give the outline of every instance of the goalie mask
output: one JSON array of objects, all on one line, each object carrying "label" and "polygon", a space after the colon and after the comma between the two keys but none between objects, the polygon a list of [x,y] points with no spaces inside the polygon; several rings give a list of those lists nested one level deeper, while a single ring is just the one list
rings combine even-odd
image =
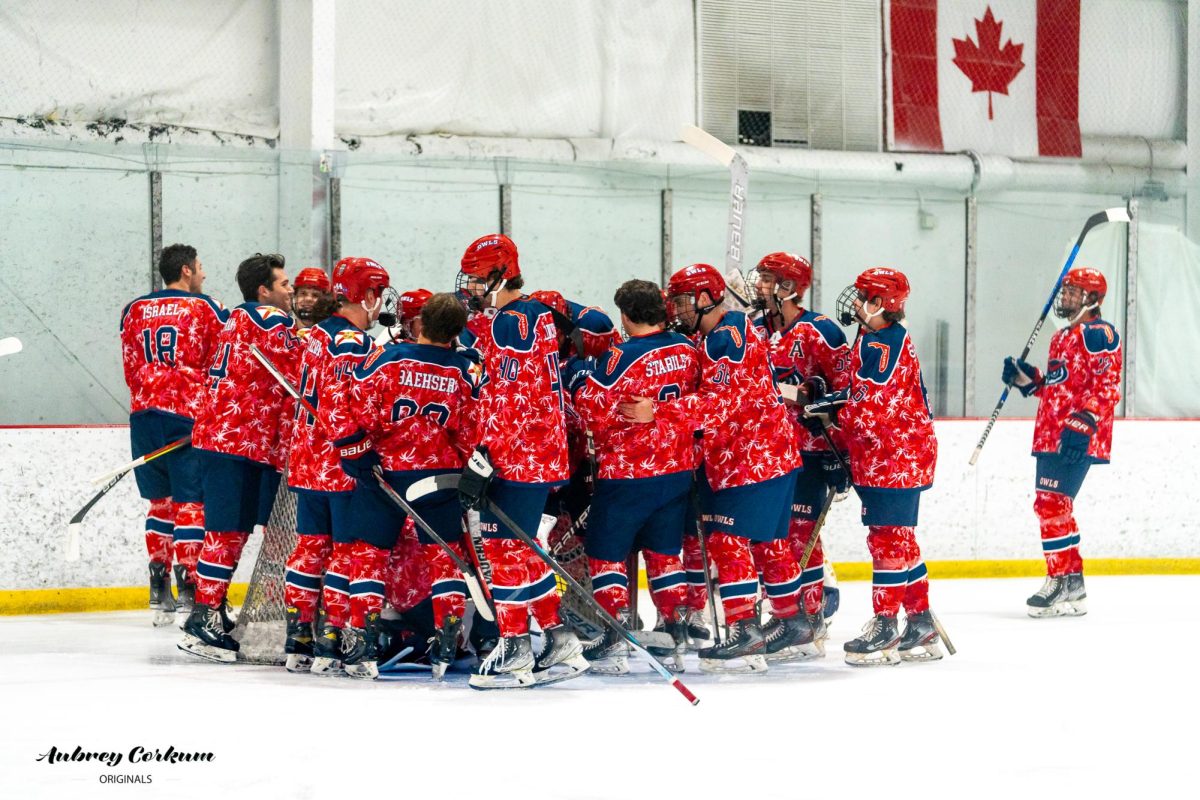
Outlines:
[{"label": "goalie mask", "polygon": [[[668,326],[690,337],[699,330],[701,318],[721,305],[725,292],[725,280],[713,265],[698,263],[684,268],[671,275],[666,292],[667,298],[666,308]],[[706,293],[710,300],[706,303],[701,300],[701,295]]]},{"label": "goalie mask", "polygon": [[1055,311],[1056,316],[1068,320],[1071,325],[1091,312],[1097,312],[1107,292],[1107,284],[1103,274],[1094,268],[1084,267],[1077,267],[1070,270],[1064,278],[1056,300]]},{"label": "goalie mask", "polygon": [[[899,314],[903,312],[905,302],[910,292],[910,286],[905,274],[889,268],[878,267],[869,269],[860,274],[854,283],[843,290],[838,297],[835,308],[838,320],[844,326],[850,326],[854,324],[867,325],[871,319],[885,312]],[[875,308],[869,310],[868,306],[876,304]]]}]

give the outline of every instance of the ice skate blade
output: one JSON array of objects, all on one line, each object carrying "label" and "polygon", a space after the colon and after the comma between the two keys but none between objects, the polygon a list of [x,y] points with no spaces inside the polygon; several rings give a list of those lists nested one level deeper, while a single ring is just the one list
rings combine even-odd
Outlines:
[{"label": "ice skate blade", "polygon": [[301,654],[288,654],[286,659],[285,666],[286,670],[292,673],[306,673],[310,672],[313,662],[313,657]]},{"label": "ice skate blade", "polygon": [[1047,607],[1026,606],[1028,615],[1033,618],[1049,618],[1061,616],[1082,616],[1087,614],[1086,600],[1058,602]]},{"label": "ice skate blade", "polygon": [[515,689],[528,688],[536,685],[537,681],[531,670],[518,670],[513,672],[490,675],[484,675],[477,673],[472,674],[467,681],[470,688],[479,690],[508,689]]},{"label": "ice skate blade", "polygon": [[901,662],[901,657],[895,647],[868,653],[854,653],[846,652],[844,661],[849,665],[857,667],[894,666]]},{"label": "ice skate blade", "polygon": [[822,658],[826,655],[823,640],[818,640],[811,643],[789,647],[775,653],[765,655],[767,663],[795,663],[814,660]]},{"label": "ice skate blade", "polygon": [[364,661],[357,664],[343,664],[343,668],[346,676],[354,679],[363,680],[374,680],[378,678],[379,673],[376,661]]},{"label": "ice skate blade", "polygon": [[645,648],[656,655],[665,652],[669,653],[675,651],[676,643],[669,633],[661,631],[634,631],[634,636]]},{"label": "ice skate blade", "polygon": [[178,649],[190,655],[216,663],[236,663],[237,652],[207,645],[194,636],[188,635],[176,645]]},{"label": "ice skate blade", "polygon": [[152,619],[152,626],[156,628],[168,626],[174,624],[176,616],[174,610],[156,609]]},{"label": "ice skate blade", "polygon": [[933,641],[917,645],[908,650],[901,650],[899,653],[901,660],[906,663],[922,663],[936,661],[942,659],[944,655],[937,641]]},{"label": "ice skate blade", "polygon": [[592,665],[581,653],[558,662],[545,669],[534,669],[533,674],[536,685],[543,686],[561,682],[575,678],[590,670]]},{"label": "ice skate blade", "polygon": [[332,677],[344,675],[343,667],[340,660],[326,657],[315,657],[310,667],[311,674]]},{"label": "ice skate blade", "polygon": [[450,665],[448,663],[434,662],[431,665],[431,672],[432,676],[435,681],[441,681],[443,680],[447,670]]},{"label": "ice skate blade", "polygon": [[765,673],[768,669],[765,656],[761,654],[756,654],[732,659],[711,659],[701,658],[699,662],[701,671],[710,674],[750,674]]},{"label": "ice skate blade", "polygon": [[595,660],[590,662],[590,671],[596,674],[611,676],[619,676],[629,674],[628,657],[622,655],[620,656],[612,656]]}]

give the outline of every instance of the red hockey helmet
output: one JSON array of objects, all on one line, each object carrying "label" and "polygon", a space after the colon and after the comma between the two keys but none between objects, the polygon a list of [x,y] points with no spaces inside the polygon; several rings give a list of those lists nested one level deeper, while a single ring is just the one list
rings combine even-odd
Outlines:
[{"label": "red hockey helmet", "polygon": [[759,262],[756,268],[757,272],[768,272],[773,274],[778,282],[789,281],[794,283],[793,292],[798,295],[807,290],[811,284],[812,276],[812,267],[809,261],[801,256],[785,252],[776,252],[764,256]]},{"label": "red hockey helmet", "polygon": [[1075,267],[1068,271],[1063,280],[1063,286],[1071,286],[1078,287],[1086,292],[1097,294],[1097,303],[1105,297],[1107,290],[1106,280],[1100,271],[1089,267]]},{"label": "red hockey helmet", "polygon": [[347,298],[351,302],[360,303],[365,299],[367,291],[374,291],[377,297],[382,297],[382,291],[390,285],[390,279],[386,270],[373,259],[360,257],[350,257],[339,260],[334,268],[332,280],[334,293]]},{"label": "red hockey helmet", "polygon": [[[669,280],[666,291],[667,301],[666,308],[668,325],[688,335],[695,333],[699,328],[701,318],[710,311],[719,306],[724,297],[726,286],[725,280],[714,266],[697,262],[674,273]],[[710,305],[700,306],[700,294],[707,292],[711,300]]]},{"label": "red hockey helmet", "polygon": [[868,269],[859,275],[854,284],[864,300],[871,300],[877,297],[881,300],[883,310],[889,312],[898,312],[903,310],[905,301],[910,293],[910,285],[906,276],[900,271],[882,267]]},{"label": "red hockey helmet", "polygon": [[502,234],[494,233],[479,238],[468,246],[461,260],[461,271],[468,276],[486,279],[498,270],[503,270],[502,279],[507,280],[520,275],[517,246],[510,238]]},{"label": "red hockey helmet", "polygon": [[551,290],[541,290],[530,293],[530,297],[545,305],[553,311],[565,318],[569,320],[571,315],[566,299],[559,292]]},{"label": "red hockey helmet", "polygon": [[293,287],[297,290],[301,288],[312,288],[322,292],[327,293],[331,291],[331,286],[329,277],[323,269],[316,267],[306,267],[299,272],[293,283]]},{"label": "red hockey helmet", "polygon": [[416,319],[420,314],[425,304],[432,296],[432,292],[422,288],[418,288],[406,292],[400,295],[400,303],[401,309],[400,318],[406,322]]}]

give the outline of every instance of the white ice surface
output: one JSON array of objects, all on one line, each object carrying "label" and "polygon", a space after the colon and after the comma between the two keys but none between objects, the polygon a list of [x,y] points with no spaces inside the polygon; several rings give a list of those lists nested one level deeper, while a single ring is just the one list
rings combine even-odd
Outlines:
[{"label": "white ice surface", "polygon": [[[701,676],[691,661],[683,679],[702,699],[695,709],[640,663],[626,678],[593,678],[527,691],[475,692],[458,675],[437,686],[421,675],[402,682],[374,683],[290,675],[280,669],[199,662],[176,650],[177,629],[151,629],[148,611],[0,618],[0,788],[0,797],[313,798],[542,798],[1061,797],[1196,797],[1197,645],[1194,607],[1200,576],[1088,578],[1090,614],[1080,619],[1033,620],[1024,615],[1024,599],[1041,585],[1037,580],[939,581],[932,585],[933,604],[960,652],[935,664],[857,670],[842,663],[840,644],[855,635],[869,613],[869,587],[863,583],[843,583],[843,607],[833,621],[829,655],[821,662],[780,667],[763,676]],[[213,763],[117,765],[36,762],[51,747],[127,753],[134,747],[214,752]],[[152,774],[152,785],[101,785],[102,774]]]}]

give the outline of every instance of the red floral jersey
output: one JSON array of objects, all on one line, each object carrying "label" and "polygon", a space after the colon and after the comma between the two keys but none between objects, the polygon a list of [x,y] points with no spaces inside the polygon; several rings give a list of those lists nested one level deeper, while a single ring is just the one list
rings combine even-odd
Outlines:
[{"label": "red floral jersey", "polygon": [[363,430],[368,433],[386,471],[399,471],[461,469],[474,446],[478,387],[471,373],[472,365],[468,359],[448,348],[416,343],[395,343],[376,349],[352,373],[351,396],[351,415],[340,424],[334,435],[339,439]]},{"label": "red floral jersey", "polygon": [[[771,356],[777,382],[799,384],[812,377],[820,377],[825,381],[828,392],[839,391],[847,387],[850,381],[850,349],[842,330],[834,321],[826,316],[805,310],[788,326],[770,336]],[[808,431],[799,421],[803,408],[799,405],[789,408],[797,434],[799,448],[806,452],[823,452],[829,449],[825,439]],[[829,433],[840,450],[845,448],[843,436],[835,427]]]},{"label": "red floral jersey", "polygon": [[579,333],[579,342],[582,346],[582,353],[576,354],[590,358],[599,358],[611,347],[621,342],[621,336],[616,330],[611,318],[599,307],[587,306],[568,300],[566,300],[570,318]]},{"label": "red floral jersey", "polygon": [[1071,326],[1055,333],[1051,341],[1045,381],[1036,392],[1039,402],[1034,434],[1033,453],[1057,452],[1064,422],[1075,411],[1089,411],[1097,420],[1097,431],[1092,437],[1088,453],[1092,462],[1107,463],[1110,458],[1114,410],[1120,399],[1122,356],[1120,337],[1112,324],[1100,319]]},{"label": "red floral jersey", "polygon": [[254,303],[246,303],[233,309],[217,341],[216,352],[208,370],[209,396],[197,419],[193,434],[193,446],[282,468],[280,438],[285,413],[292,410],[290,395],[253,355],[250,348],[255,345],[295,386],[297,382],[301,342],[294,334],[295,323],[289,314],[273,306]]},{"label": "red floral jersey", "polygon": [[679,333],[662,331],[635,337],[615,346],[599,359],[595,369],[575,395],[575,405],[593,435],[598,463],[598,477],[602,479],[644,478],[694,469],[694,428],[678,417],[657,416],[651,424],[630,423],[619,413],[618,404],[639,397],[649,397],[661,402],[695,393],[699,378],[699,355],[695,346]]},{"label": "red floral jersey", "polygon": [[700,349],[701,378],[695,393],[657,404],[655,417],[684,429],[703,430],[702,451],[706,475],[712,488],[718,490],[762,482],[788,473],[800,467],[800,458],[788,413],[773,379],[767,341],[742,311],[727,311],[710,333],[704,337]]},{"label": "red floral jersey", "polygon": [[485,378],[481,386],[479,410],[480,442],[488,447],[498,478],[521,483],[560,483],[568,478],[568,457],[563,393],[556,331],[550,310],[542,304],[526,297],[507,304],[495,314],[474,344],[482,356]]},{"label": "red floral jersey", "polygon": [[208,296],[168,288],[134,299],[123,311],[120,326],[124,376],[131,395],[130,415],[154,409],[194,420],[206,398],[207,370],[211,363],[218,336],[228,315],[225,308]]},{"label": "red floral jersey", "polygon": [[341,429],[351,414],[350,405],[351,372],[376,346],[369,336],[344,317],[335,314],[308,329],[307,341],[302,350],[300,379],[297,385],[300,393],[322,418],[319,425],[305,409],[297,403],[288,458],[288,483],[291,488],[312,491],[335,492],[352,491],[356,482],[341,470],[339,456],[328,432]]},{"label": "red floral jersey", "polygon": [[852,351],[849,399],[838,415],[839,424],[846,436],[854,485],[868,488],[925,489],[932,484],[937,454],[937,444],[920,367],[910,336],[901,324],[893,323],[877,331],[862,331]]}]

